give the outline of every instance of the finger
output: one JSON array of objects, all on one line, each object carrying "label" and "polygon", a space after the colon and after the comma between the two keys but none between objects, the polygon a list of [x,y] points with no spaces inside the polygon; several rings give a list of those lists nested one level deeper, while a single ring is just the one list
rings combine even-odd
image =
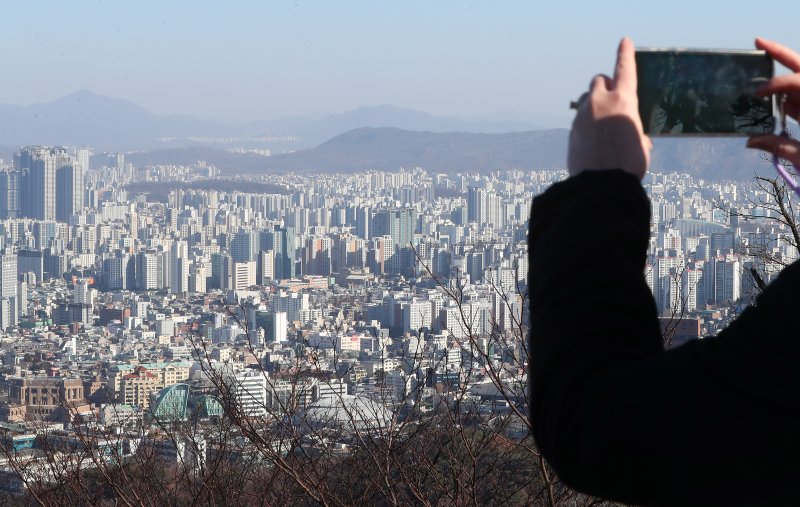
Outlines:
[{"label": "finger", "polygon": [[[787,116],[796,120],[800,120],[800,89],[793,93],[787,90],[786,95],[787,99],[784,105],[784,110]],[[759,95],[766,96],[779,93],[785,90],[781,88],[776,89],[766,88],[763,94],[761,88],[755,92]]]},{"label": "finger", "polygon": [[607,91],[613,87],[613,83],[610,77],[601,74],[597,74],[592,80],[590,84],[590,94],[598,92]]},{"label": "finger", "polygon": [[796,165],[800,162],[800,142],[786,137],[771,135],[764,135],[752,137],[747,141],[747,147],[752,148],[759,149],[790,161]]},{"label": "finger", "polygon": [[790,94],[784,106],[784,110],[787,116],[796,120],[800,119],[800,101],[793,99]]},{"label": "finger", "polygon": [[780,93],[788,93],[792,92],[796,95],[800,96],[800,74],[786,74],[788,75],[777,76],[770,79],[762,85],[757,88],[756,94],[760,96],[765,96]]},{"label": "finger", "polygon": [[755,42],[756,47],[766,51],[776,60],[794,72],[800,71],[800,54],[774,41],[761,38],[757,38]]},{"label": "finger", "polygon": [[615,88],[628,92],[636,93],[637,84],[637,80],[635,56],[633,43],[629,38],[625,37],[619,43],[617,59],[614,76],[614,84]]},{"label": "finger", "polygon": [[789,103],[787,102],[785,106],[785,111],[788,116],[796,120],[800,120],[800,106],[793,103]]}]

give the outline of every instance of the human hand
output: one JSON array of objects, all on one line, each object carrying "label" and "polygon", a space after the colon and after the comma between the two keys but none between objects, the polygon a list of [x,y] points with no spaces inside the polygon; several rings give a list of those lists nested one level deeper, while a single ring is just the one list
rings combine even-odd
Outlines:
[{"label": "human hand", "polygon": [[585,99],[578,106],[570,134],[568,156],[568,173],[573,176],[585,170],[596,170],[620,168],[636,176],[641,180],[645,174],[650,161],[649,153],[652,146],[649,138],[644,135],[638,109],[636,64],[633,45],[629,38],[623,38],[619,46],[616,67],[613,79],[600,74],[594,78]]},{"label": "human hand", "polygon": [[[771,78],[755,92],[761,96],[776,94],[785,94],[786,98],[784,109],[787,115],[797,120],[800,115],[800,54],[776,42],[757,37],[755,44],[758,49],[764,50],[777,61],[789,69],[794,73]],[[771,135],[752,136],[747,142],[747,147],[759,149],[769,152],[789,161],[796,167],[800,166],[800,142],[785,136]]]}]

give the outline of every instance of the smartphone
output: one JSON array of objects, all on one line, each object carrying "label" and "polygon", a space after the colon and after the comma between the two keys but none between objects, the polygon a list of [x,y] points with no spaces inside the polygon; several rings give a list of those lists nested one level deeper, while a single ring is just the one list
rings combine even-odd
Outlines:
[{"label": "smartphone", "polygon": [[637,66],[639,109],[645,133],[652,136],[694,135],[699,136],[745,136],[772,133],[775,127],[774,99],[755,95],[755,90],[774,75],[773,59],[763,51],[743,50],[648,49],[636,49],[635,57]]}]

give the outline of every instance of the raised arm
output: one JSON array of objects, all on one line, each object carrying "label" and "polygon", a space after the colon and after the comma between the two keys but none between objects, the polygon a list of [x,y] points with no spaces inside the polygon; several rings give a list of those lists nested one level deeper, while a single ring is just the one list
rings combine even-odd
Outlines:
[{"label": "raised arm", "polygon": [[[614,79],[596,78],[592,92],[578,111],[570,142],[570,178],[535,199],[531,216],[530,255],[532,417],[537,445],[566,483],[586,493],[630,503],[654,505],[767,505],[800,503],[800,490],[794,485],[800,466],[800,440],[796,436],[796,424],[800,419],[800,377],[795,373],[800,355],[800,342],[791,318],[800,285],[800,265],[791,266],[760,296],[757,307],[749,309],[719,336],[696,341],[670,351],[663,351],[654,303],[643,274],[649,230],[649,203],[639,182],[646,168],[649,142],[642,134],[635,106],[635,85],[609,110],[598,108],[593,99],[604,100],[620,86],[620,64]],[[608,135],[619,139],[587,143],[605,157],[594,161],[589,155],[573,156],[574,144]],[[631,43],[622,41],[619,61],[633,62]],[[607,143],[630,152],[613,158]],[[579,159],[592,172],[571,164]]]}]

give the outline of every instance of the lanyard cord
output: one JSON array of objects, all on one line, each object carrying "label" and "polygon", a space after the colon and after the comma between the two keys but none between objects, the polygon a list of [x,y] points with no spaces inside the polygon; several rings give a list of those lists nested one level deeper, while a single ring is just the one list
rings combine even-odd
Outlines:
[{"label": "lanyard cord", "polygon": [[[778,173],[781,175],[786,182],[786,184],[800,196],[800,186],[794,179],[790,174],[786,168],[781,162],[777,154],[773,154],[772,161],[773,164]],[[787,130],[783,130],[780,135],[780,136],[788,138],[790,137]]]},{"label": "lanyard cord", "polygon": [[[772,158],[772,163],[776,170],[783,178],[788,186],[800,197],[800,186],[781,162],[776,152]],[[784,94],[779,97],[779,107],[781,126],[781,131],[779,135],[788,139],[790,136],[786,126],[786,116],[785,107],[786,95]]]}]

